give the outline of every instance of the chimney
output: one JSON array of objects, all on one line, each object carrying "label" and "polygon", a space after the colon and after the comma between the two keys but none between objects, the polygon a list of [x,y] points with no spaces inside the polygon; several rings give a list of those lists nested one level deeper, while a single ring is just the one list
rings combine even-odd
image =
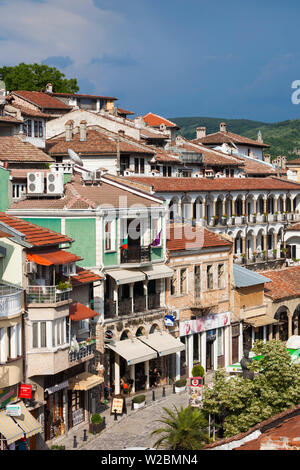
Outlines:
[{"label": "chimney", "polygon": [[284,169],[286,168],[286,164],[287,158],[286,156],[282,156],[281,164],[281,168]]},{"label": "chimney", "polygon": [[80,141],[86,141],[87,139],[87,124],[85,120],[84,120],[80,122]]},{"label": "chimney", "polygon": [[118,133],[120,136],[125,136],[125,131],[121,129],[120,130],[119,128]]},{"label": "chimney", "polygon": [[267,163],[271,163],[271,158],[270,154],[264,154],[264,161]]},{"label": "chimney", "polygon": [[72,141],[73,133],[73,122],[74,121],[70,120],[65,123],[65,134],[66,142],[68,142]]},{"label": "chimney", "polygon": [[258,131],[257,140],[258,142],[263,143],[263,140],[261,131],[260,130]]},{"label": "chimney", "polygon": [[226,125],[226,123],[225,122],[221,122],[220,125],[220,132],[227,132]]},{"label": "chimney", "polygon": [[142,116],[139,116],[134,119],[134,123],[137,128],[141,128],[145,127],[145,122]]},{"label": "chimney", "polygon": [[200,139],[206,136],[206,127],[197,127],[196,130],[196,139]]},{"label": "chimney", "polygon": [[49,82],[46,86],[46,93],[50,93],[49,94],[53,93],[53,85],[50,83]]}]

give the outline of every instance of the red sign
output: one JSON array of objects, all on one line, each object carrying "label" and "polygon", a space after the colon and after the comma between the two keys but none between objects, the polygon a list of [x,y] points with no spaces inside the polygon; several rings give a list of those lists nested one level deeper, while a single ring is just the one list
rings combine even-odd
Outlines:
[{"label": "red sign", "polygon": [[19,393],[18,397],[20,398],[31,399],[32,389],[32,385],[25,384],[21,384],[20,386]]}]

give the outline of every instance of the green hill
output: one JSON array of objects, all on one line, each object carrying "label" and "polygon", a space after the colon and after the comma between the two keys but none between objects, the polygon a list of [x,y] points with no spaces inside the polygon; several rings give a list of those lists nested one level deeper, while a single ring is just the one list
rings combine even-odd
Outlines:
[{"label": "green hill", "polygon": [[181,127],[179,133],[188,139],[196,139],[196,127],[205,126],[207,134],[213,133],[218,131],[220,122],[226,122],[227,126],[227,130],[256,140],[259,129],[262,133],[264,143],[269,144],[271,147],[264,153],[270,153],[273,158],[279,155],[286,155],[288,160],[299,157],[300,153],[300,119],[284,121],[276,123],[267,123],[242,119],[213,118],[203,117],[178,117],[169,119]]}]

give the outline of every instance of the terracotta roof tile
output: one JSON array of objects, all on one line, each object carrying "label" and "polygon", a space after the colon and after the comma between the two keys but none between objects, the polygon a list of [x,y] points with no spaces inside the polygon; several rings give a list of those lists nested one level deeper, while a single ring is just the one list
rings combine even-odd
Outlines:
[{"label": "terracotta roof tile", "polygon": [[43,227],[30,223],[19,218],[8,215],[0,211],[0,221],[25,235],[25,241],[32,245],[34,247],[44,247],[53,245],[57,245],[63,243],[68,243],[73,242],[71,238],[67,236]]},{"label": "terracotta roof tile", "polygon": [[232,246],[232,242],[225,238],[203,227],[195,227],[188,224],[171,224],[167,226],[167,249],[171,251],[200,249],[202,248],[215,247]]},{"label": "terracotta roof tile", "polygon": [[156,114],[150,112],[143,116],[144,121],[150,126],[157,127],[158,127],[162,124],[164,124],[167,126],[165,127],[170,127],[179,129],[180,128],[176,124],[171,121]]},{"label": "terracotta roof tile", "polygon": [[271,177],[263,178],[218,178],[212,179],[208,178],[182,177],[143,177],[132,176],[123,178],[129,181],[139,182],[151,186],[155,192],[201,191],[208,191],[261,190],[270,190],[274,189],[283,190],[300,190],[300,184],[280,178]]},{"label": "terracotta roof tile", "polygon": [[28,142],[24,142],[17,136],[5,136],[0,138],[0,161],[17,162],[35,162],[52,163],[54,162],[53,158],[32,144]]},{"label": "terracotta roof tile", "polygon": [[240,144],[249,145],[258,147],[269,148],[270,146],[266,144],[262,143],[246,137],[230,132],[226,132],[218,131],[218,132],[210,134],[204,137],[197,139],[193,140],[193,142],[205,144],[210,144],[214,145],[233,142],[233,143]]},{"label": "terracotta roof tile", "polygon": [[300,266],[291,267],[293,266],[282,269],[268,271],[260,273],[273,281],[268,283],[264,286],[265,295],[273,300],[277,300],[294,297],[300,295]]},{"label": "terracotta roof tile", "polygon": [[33,104],[42,109],[49,109],[56,110],[54,109],[63,110],[71,110],[72,108],[61,101],[53,97],[48,94],[43,92],[33,91],[28,91],[22,90],[20,91],[12,91],[11,94],[12,96],[15,95]]},{"label": "terracotta roof tile", "polygon": [[[47,143],[48,151],[50,155],[63,155],[68,153],[68,149],[70,148],[76,152],[87,155],[111,154],[116,155],[117,151],[117,143],[115,139],[119,136],[116,134],[114,138],[99,130],[97,130],[88,128],[86,141],[80,141],[80,133],[75,133],[71,141],[66,143],[65,137],[53,138],[48,140]],[[132,139],[120,137],[120,153],[143,154],[154,154],[153,150],[145,145]]]},{"label": "terracotta roof tile", "polygon": [[89,270],[76,266],[76,275],[71,276],[70,281],[71,279],[72,286],[74,287],[87,284],[88,283],[92,283],[98,281],[104,280],[104,276],[100,276]]}]

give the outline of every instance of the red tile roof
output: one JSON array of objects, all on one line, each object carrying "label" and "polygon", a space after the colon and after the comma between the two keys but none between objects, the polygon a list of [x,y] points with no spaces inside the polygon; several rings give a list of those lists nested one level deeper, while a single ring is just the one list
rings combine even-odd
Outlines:
[{"label": "red tile roof", "polygon": [[33,261],[37,264],[45,266],[60,265],[67,264],[78,261],[82,259],[81,257],[64,250],[58,250],[53,250],[44,252],[34,253],[27,253],[27,258],[29,261]]},{"label": "red tile roof", "polygon": [[76,266],[76,275],[71,276],[70,279],[73,287],[76,287],[90,283],[94,283],[94,282],[103,280],[105,276],[100,276],[89,270]]},{"label": "red tile roof", "polygon": [[69,243],[73,241],[70,237],[51,230],[28,222],[16,217],[10,216],[4,213],[5,212],[0,212],[0,222],[2,222],[8,226],[20,232],[25,235],[25,241],[30,244],[34,247],[43,247],[61,244],[62,243]]},{"label": "red tile roof", "polygon": [[171,224],[167,226],[167,248],[169,251],[192,250],[198,250],[203,248],[216,247],[228,247],[232,246],[232,242],[225,238],[203,227],[193,227],[189,224]]},{"label": "red tile roof", "polygon": [[300,266],[291,267],[275,270],[265,271],[261,274],[270,279],[273,282],[266,283],[264,289],[265,295],[273,300],[277,300],[295,297],[298,297],[300,294]]},{"label": "red tile roof", "polygon": [[67,143],[65,137],[53,138],[48,140],[47,143],[48,151],[50,155],[67,155],[69,147],[76,152],[84,155],[117,154],[117,144],[116,139],[118,136],[120,143],[120,151],[121,153],[155,154],[154,150],[141,143],[125,137],[121,137],[116,134],[112,137],[101,130],[91,129],[88,127],[86,141],[80,141],[80,133],[78,132],[74,134],[72,140]]},{"label": "red tile roof", "polygon": [[48,94],[43,92],[31,91],[25,91],[12,91],[11,94],[19,97],[35,105],[41,109],[63,110],[67,111],[73,109],[61,101],[53,97]]},{"label": "red tile roof", "polygon": [[231,132],[226,132],[218,131],[218,132],[210,134],[201,138],[193,140],[193,142],[197,143],[217,145],[225,143],[229,143],[232,142],[236,144],[248,145],[253,146],[265,148],[269,148],[270,146],[266,144],[260,142]]},{"label": "red tile roof", "polygon": [[5,136],[0,138],[0,161],[17,162],[35,162],[52,163],[54,162],[53,158],[32,144],[28,142],[24,142],[17,136]]},{"label": "red tile roof", "polygon": [[21,111],[22,115],[27,116],[41,118],[53,118],[53,115],[51,114],[44,113],[39,110],[36,109],[32,109],[28,107],[19,105],[20,104],[13,103],[12,105],[13,107],[18,109]]},{"label": "red tile roof", "polygon": [[162,203],[157,202],[143,196],[143,193],[135,194],[130,191],[128,187],[128,183],[125,179],[121,188],[108,183],[103,176],[100,185],[82,185],[80,174],[76,174],[71,181],[65,185],[65,196],[62,198],[28,198],[12,204],[10,210],[25,209],[29,208],[32,209],[82,209],[96,208],[98,206],[119,208],[117,207],[129,208],[133,206],[160,206]]},{"label": "red tile roof", "polygon": [[99,315],[100,314],[82,304],[78,302],[74,302],[70,304],[69,309],[69,315],[72,321],[78,321],[86,319],[92,318]]},{"label": "red tile roof", "polygon": [[10,123],[14,123],[19,124],[23,123],[23,120],[19,120],[16,118],[12,116],[8,116],[7,115],[3,116],[0,116],[0,122]]},{"label": "red tile roof", "polygon": [[143,177],[131,176],[123,178],[129,181],[139,182],[152,187],[155,192],[202,191],[229,191],[240,190],[242,191],[249,190],[300,190],[300,184],[287,180],[273,177],[261,178],[216,178],[212,179],[208,178],[184,177]]},{"label": "red tile roof", "polygon": [[143,116],[144,121],[150,126],[154,127],[158,127],[162,124],[165,124],[167,128],[168,127],[175,128],[179,129],[180,128],[176,124],[171,121],[156,114],[150,112]]},{"label": "red tile roof", "polygon": [[63,93],[51,92],[53,93],[49,93],[49,95],[54,96],[69,97],[86,98],[103,99],[114,100],[118,100],[117,98],[108,96],[99,95],[81,94]]},{"label": "red tile roof", "polygon": [[295,164],[298,165],[300,164],[300,158],[296,158],[296,159],[289,160],[286,162],[286,166],[293,165]]}]

